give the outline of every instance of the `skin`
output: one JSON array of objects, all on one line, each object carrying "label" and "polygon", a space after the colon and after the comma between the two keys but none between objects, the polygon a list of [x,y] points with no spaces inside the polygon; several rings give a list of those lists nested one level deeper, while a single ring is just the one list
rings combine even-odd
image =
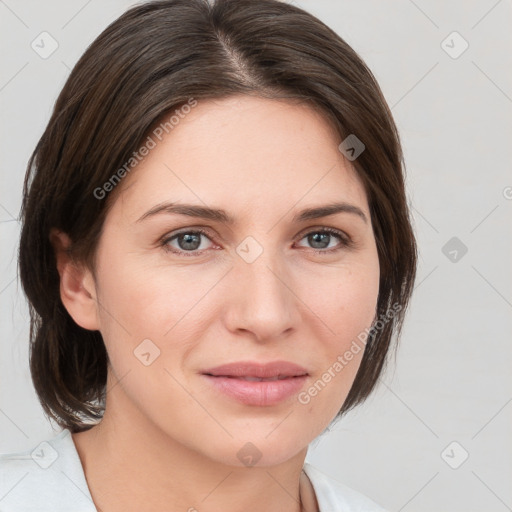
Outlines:
[{"label": "skin", "polygon": [[[242,95],[220,100],[202,100],[118,186],[122,187],[105,222],[98,248],[95,276],[88,269],[72,263],[63,250],[70,241],[66,234],[53,231],[51,236],[57,255],[63,304],[79,326],[101,331],[111,362],[108,374],[106,412],[101,422],[90,430],[73,436],[96,507],[104,512],[129,510],[299,512],[299,488],[309,483],[300,477],[309,443],[322,433],[335,417],[349,392],[361,360],[362,350],[307,404],[300,403],[295,396],[271,407],[247,406],[214,390],[200,374],[201,370],[229,362],[287,360],[303,366],[311,373],[302,390],[309,389],[374,319],[378,295],[379,263],[365,191],[350,162],[337,150],[341,140],[321,114],[305,105]],[[221,208],[237,219],[232,227],[215,221],[163,213],[136,222],[144,213],[165,200]],[[348,211],[294,224],[291,217],[301,209],[342,201],[358,207],[368,220]],[[158,240],[181,229],[202,227],[207,230],[198,249],[188,249],[182,238],[167,242],[167,246],[186,255],[167,252]],[[326,227],[340,230],[354,241],[348,248],[334,234],[321,246],[306,235]],[[134,354],[134,350],[147,338],[159,348],[161,354],[147,367]],[[235,250],[250,235],[264,251],[253,263],[246,262]],[[248,441],[257,447],[262,456],[253,467],[246,467],[236,455]]]}]

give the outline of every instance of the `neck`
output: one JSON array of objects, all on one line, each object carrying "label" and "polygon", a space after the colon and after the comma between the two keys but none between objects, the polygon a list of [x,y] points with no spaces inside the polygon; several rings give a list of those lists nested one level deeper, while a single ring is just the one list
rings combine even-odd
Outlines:
[{"label": "neck", "polygon": [[[285,462],[265,467],[231,465],[208,456],[184,445],[164,432],[146,418],[134,407],[130,410],[127,406],[114,408],[115,400],[111,400],[100,423],[89,430],[72,436],[83,466],[90,492],[97,509],[103,512],[121,512],[129,509],[143,512],[164,509],[169,512],[212,512],[220,510],[227,512],[250,510],[255,512],[310,512],[317,510],[311,485],[305,474],[301,475],[302,469],[307,451],[307,447]],[[301,508],[300,488],[305,502]],[[121,392],[121,386],[116,386],[110,393],[116,391]]]}]

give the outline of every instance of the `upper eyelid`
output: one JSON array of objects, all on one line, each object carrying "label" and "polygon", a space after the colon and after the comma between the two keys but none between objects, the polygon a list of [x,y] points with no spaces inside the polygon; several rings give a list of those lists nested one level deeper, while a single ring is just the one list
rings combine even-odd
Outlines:
[{"label": "upper eyelid", "polygon": [[[308,228],[304,228],[293,240],[300,240],[311,233],[324,231],[335,236],[338,236],[344,243],[348,244],[352,243],[352,237],[343,230],[329,226],[311,226]],[[166,243],[174,239],[181,234],[192,233],[198,233],[207,236],[214,244],[216,240],[212,240],[215,236],[211,237],[210,228],[204,227],[199,227],[189,226],[191,227],[179,228],[177,232],[174,231],[165,235],[161,239],[161,241]],[[195,251],[187,251],[191,253]]]},{"label": "upper eyelid", "polygon": [[[165,234],[162,238],[169,238],[183,233],[196,232],[207,235],[214,231],[213,229],[207,226],[205,227],[188,226],[183,228],[178,228]],[[326,230],[331,230],[339,233],[348,237],[351,236],[342,229],[333,227],[332,226],[322,225],[321,226],[317,225],[318,226],[311,226],[300,231],[297,236],[304,236],[311,232]]]}]

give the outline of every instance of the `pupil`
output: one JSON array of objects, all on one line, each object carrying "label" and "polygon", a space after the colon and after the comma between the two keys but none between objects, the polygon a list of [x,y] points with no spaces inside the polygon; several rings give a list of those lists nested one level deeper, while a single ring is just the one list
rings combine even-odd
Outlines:
[{"label": "pupil", "polygon": [[[193,250],[198,248],[200,244],[200,235],[194,234],[184,234],[183,236],[182,234],[183,243],[179,243],[181,249],[186,249]],[[180,240],[180,238],[177,239]]]},{"label": "pupil", "polygon": [[[328,240],[330,236],[328,233],[315,233],[309,236],[311,245],[316,248],[325,248],[327,247],[329,242]],[[320,246],[314,245],[318,243],[320,244]]]},{"label": "pupil", "polygon": [[[200,235],[196,234],[183,234],[178,240],[182,239],[183,243],[180,242],[179,244],[182,249],[195,250],[200,246]],[[328,247],[329,243],[330,234],[326,233],[314,233],[308,237],[310,242],[314,248],[324,248]]]}]

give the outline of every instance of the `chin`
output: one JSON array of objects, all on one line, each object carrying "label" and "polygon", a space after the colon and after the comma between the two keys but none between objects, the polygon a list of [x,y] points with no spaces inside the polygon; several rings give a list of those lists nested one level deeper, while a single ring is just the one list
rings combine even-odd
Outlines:
[{"label": "chin", "polygon": [[210,454],[220,462],[226,465],[240,468],[249,467],[267,467],[276,466],[284,463],[295,457],[298,453],[307,448],[308,444],[298,439],[294,439],[289,437],[285,440],[284,436],[279,436],[274,433],[268,436],[268,431],[259,435],[253,435],[238,437],[230,441],[223,451]]}]

